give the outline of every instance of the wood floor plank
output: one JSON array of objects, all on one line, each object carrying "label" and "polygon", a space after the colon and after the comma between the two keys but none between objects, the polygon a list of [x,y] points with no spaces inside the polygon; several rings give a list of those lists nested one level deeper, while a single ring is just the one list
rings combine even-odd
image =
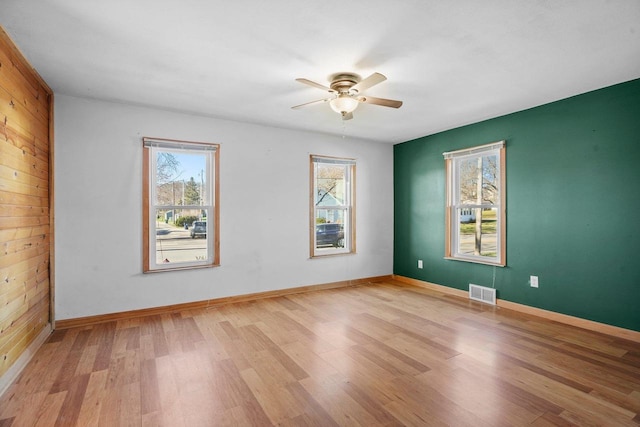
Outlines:
[{"label": "wood floor plank", "polygon": [[146,359],[141,362],[140,388],[141,390],[141,414],[144,415],[154,413],[160,410],[160,404],[157,371],[155,359]]},{"label": "wood floor plank", "polygon": [[300,383],[297,382],[287,385],[288,390],[292,393],[305,408],[306,420],[313,420],[313,424],[330,427],[337,427],[339,425],[327,411]]},{"label": "wood floor plank", "polygon": [[431,386],[436,388],[443,396],[471,411],[480,418],[489,423],[496,425],[503,423],[510,425],[528,425],[544,414],[542,410],[536,409],[527,404],[521,405],[513,399],[505,399],[499,390],[502,386],[498,378],[480,377],[467,370],[459,368],[454,368],[446,370],[433,371],[417,377],[422,379]]},{"label": "wood floor plank", "polygon": [[241,371],[241,376],[273,424],[278,425],[292,419],[294,419],[304,413],[304,408],[291,394],[285,387],[270,384],[264,381],[254,368]]},{"label": "wood floor plank", "polygon": [[370,413],[348,394],[342,386],[342,383],[316,382],[312,378],[308,378],[300,382],[305,389],[331,417],[338,425],[367,426],[379,426],[383,424],[375,418],[374,414]]},{"label": "wood floor plank", "polygon": [[103,394],[106,388],[106,383],[108,375],[107,369],[102,371],[92,372],[89,376],[89,380],[86,389],[84,398],[81,404],[76,425],[82,426],[95,426],[99,425],[100,414],[102,408]]},{"label": "wood floor plank", "polygon": [[[51,394],[50,394],[45,398],[41,406],[34,408],[28,408],[26,413],[24,414],[29,421],[23,424],[25,425],[42,426],[53,426],[59,418],[67,416],[65,413],[61,414],[60,411],[66,398],[67,391]],[[15,420],[15,424],[18,425],[22,424],[22,416],[19,419]]]},{"label": "wood floor plank", "polygon": [[73,377],[66,394],[65,399],[60,409],[60,413],[56,420],[55,427],[62,427],[76,424],[85,395],[89,379],[89,374],[81,374],[83,375]]},{"label": "wood floor plank", "polygon": [[239,406],[243,408],[245,415],[250,421],[252,425],[270,425],[269,419],[264,410],[260,405],[258,401],[242,378],[234,363],[230,360],[219,362],[228,381],[228,384],[236,398]]},{"label": "wood floor plank", "polygon": [[0,398],[0,425],[23,426],[210,426],[470,426],[640,426],[640,344],[449,295],[392,281],[319,291],[129,319],[116,320],[54,332],[15,381]]},{"label": "wood floor plank", "polygon": [[478,378],[478,381],[487,381],[491,380],[497,384],[496,391],[503,399],[514,403],[523,408],[535,413],[548,413],[559,414],[563,411],[562,407],[556,404],[552,400],[548,400],[520,386],[519,380],[510,377],[501,369],[496,370],[494,365],[481,362],[476,358],[467,354],[463,354],[456,358],[454,366],[467,371],[467,375]]},{"label": "wood floor plank", "polygon": [[312,377],[317,380],[331,378],[336,378],[340,375],[335,366],[321,358],[313,349],[312,345],[304,340],[287,344],[281,347],[282,349],[291,359],[295,361],[297,365],[301,367],[307,375]]},{"label": "wood floor plank", "polygon": [[560,384],[544,376],[539,375],[519,367],[510,371],[514,377],[518,379],[521,387],[529,391],[550,401],[554,401],[558,405],[575,414],[584,414],[593,420],[599,420],[602,424],[617,425],[631,425],[630,422],[635,415],[635,413],[614,405],[606,401],[600,400],[589,394],[584,393],[562,384]]},{"label": "wood floor plank", "polygon": [[393,348],[383,343],[377,343],[366,346],[366,350],[396,367],[401,373],[417,375],[431,370],[431,368]]},{"label": "wood floor plank", "polygon": [[531,425],[537,427],[574,427],[577,425],[557,415],[548,413],[546,413],[534,421]]},{"label": "wood floor plank", "polygon": [[110,364],[112,350],[115,333],[115,328],[116,326],[114,322],[108,322],[108,323],[96,325],[92,330],[92,340],[95,340],[99,346],[93,368],[94,371],[100,371],[108,368]]},{"label": "wood floor plank", "polygon": [[[174,426],[185,426],[185,418],[181,404],[182,397],[176,381],[173,363],[170,356],[164,356],[156,358],[158,385],[159,403],[161,410],[163,424]],[[105,413],[109,412],[102,410]]]},{"label": "wood floor plank", "polygon": [[75,377],[76,368],[80,361],[84,352],[85,348],[90,332],[89,330],[83,330],[78,333],[74,340],[73,345],[68,354],[61,367],[61,369],[55,382],[51,388],[50,393],[52,394],[68,390],[70,384]]}]

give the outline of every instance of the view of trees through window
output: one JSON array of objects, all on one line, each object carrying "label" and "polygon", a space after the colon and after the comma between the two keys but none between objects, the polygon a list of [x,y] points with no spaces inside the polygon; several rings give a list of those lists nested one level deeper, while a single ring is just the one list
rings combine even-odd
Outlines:
[{"label": "view of trees through window", "polygon": [[313,216],[315,227],[313,238],[312,256],[335,253],[350,252],[352,247],[351,237],[352,227],[351,223],[352,201],[351,175],[354,167],[353,161],[346,159],[332,159],[313,157]]},{"label": "view of trees through window", "polygon": [[459,192],[458,215],[460,225],[459,252],[465,254],[472,254],[479,256],[496,257],[497,236],[496,229],[497,215],[496,208],[499,204],[499,188],[498,155],[489,155],[465,159],[461,159],[459,165]]},{"label": "view of trees through window", "polygon": [[341,206],[345,205],[345,166],[316,164],[316,195],[315,205],[318,206],[316,220],[316,224],[331,222],[344,222],[340,215],[335,210],[319,208],[322,206]]},{"label": "view of trees through window", "polygon": [[504,202],[505,194],[505,155],[504,140],[489,144],[443,153],[445,160],[447,193],[447,233],[445,245],[445,257],[473,262],[497,265],[506,265],[506,247]]},{"label": "view of trees through window", "polygon": [[206,176],[203,174],[206,168],[204,156],[191,154],[180,154],[163,151],[158,151],[156,158],[156,203],[159,205],[200,205],[201,201],[206,202],[201,196],[205,184]]},{"label": "view of trees through window", "polygon": [[155,264],[169,266],[178,263],[197,263],[210,260],[211,256],[210,234],[208,224],[211,213],[211,194],[210,171],[211,163],[208,159],[210,152],[194,150],[183,150],[154,148],[153,192],[154,220]]},{"label": "view of trees through window", "polygon": [[[207,254],[206,210],[199,207],[205,200],[204,196],[206,160],[204,154],[176,153],[165,151],[157,151],[156,160],[156,219],[157,223],[156,232],[156,263],[160,264],[206,260]],[[196,175],[199,179],[196,183]]]}]

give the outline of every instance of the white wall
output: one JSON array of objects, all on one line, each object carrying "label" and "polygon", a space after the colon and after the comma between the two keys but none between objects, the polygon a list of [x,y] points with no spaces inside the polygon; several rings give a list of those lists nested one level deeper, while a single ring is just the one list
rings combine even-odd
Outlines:
[{"label": "white wall", "polygon": [[[393,145],[254,125],[113,103],[55,95],[55,311],[58,320],[204,300],[228,296],[391,274],[393,244]],[[221,266],[215,268],[147,274],[142,273],[142,172],[142,136],[169,138],[220,143]],[[357,254],[309,260],[308,206],[309,194],[309,154],[357,158]]]}]

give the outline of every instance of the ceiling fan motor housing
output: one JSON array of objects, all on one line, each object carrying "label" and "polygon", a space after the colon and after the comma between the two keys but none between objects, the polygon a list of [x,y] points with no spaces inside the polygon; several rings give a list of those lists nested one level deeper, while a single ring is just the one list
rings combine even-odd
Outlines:
[{"label": "ceiling fan motor housing", "polygon": [[349,93],[350,89],[362,80],[359,75],[352,73],[338,73],[330,76],[331,83],[329,87],[339,93]]}]

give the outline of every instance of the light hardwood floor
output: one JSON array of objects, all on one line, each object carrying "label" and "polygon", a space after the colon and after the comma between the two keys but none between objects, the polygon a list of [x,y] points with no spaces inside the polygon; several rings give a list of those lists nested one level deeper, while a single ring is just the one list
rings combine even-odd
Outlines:
[{"label": "light hardwood floor", "polygon": [[383,283],[278,297],[205,309],[126,320],[56,331],[0,400],[0,426],[58,425],[63,426],[117,425],[210,426],[347,426],[448,425],[452,426],[563,425],[640,426],[640,344],[399,283]]}]

